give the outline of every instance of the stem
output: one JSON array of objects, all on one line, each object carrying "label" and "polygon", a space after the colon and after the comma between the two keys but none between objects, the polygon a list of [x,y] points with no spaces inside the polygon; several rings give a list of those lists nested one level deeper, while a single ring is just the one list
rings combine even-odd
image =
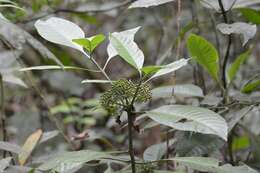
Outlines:
[{"label": "stem", "polygon": [[109,82],[110,81],[111,84],[112,82],[110,78],[102,67],[96,62],[94,58],[92,58],[91,53],[89,56],[88,54],[84,52],[84,55],[92,61],[95,65],[101,72],[106,78]]},{"label": "stem", "polygon": [[[7,141],[7,136],[6,123],[6,119],[4,111],[4,92],[3,79],[1,74],[0,73],[0,78],[1,94],[1,126],[2,124],[1,130],[2,128],[3,141]],[[7,158],[6,157],[7,152],[5,151],[3,151],[3,158]]]},{"label": "stem", "polygon": [[[169,130],[167,130],[166,137],[166,159],[169,159]],[[167,169],[170,169],[169,162],[166,162]]]},{"label": "stem", "polygon": [[106,78],[106,79],[112,83],[111,79],[110,78],[100,65],[91,57],[90,58],[91,60],[101,72]]},{"label": "stem", "polygon": [[133,113],[134,109],[134,103],[139,91],[140,87],[142,83],[142,76],[140,76],[140,78],[139,82],[132,100],[129,106],[126,111],[128,116],[128,128],[129,144],[129,153],[131,160],[132,173],[136,173],[135,162],[135,157],[133,145],[133,138],[132,129],[134,125],[133,126],[134,116],[135,114]]},{"label": "stem", "polygon": [[133,146],[133,136],[132,132],[133,124],[133,118],[132,109],[131,109],[127,111],[128,117],[128,128],[129,144],[129,154],[131,159],[131,163],[132,173],[136,173],[135,162],[135,158]]},{"label": "stem", "polygon": [[[228,44],[225,56],[224,57],[222,69],[222,80],[224,89],[227,90],[227,86],[226,71],[228,60],[230,52],[232,41],[232,36],[230,35],[228,35]],[[227,15],[227,13],[222,2],[222,0],[218,0],[218,1],[221,11],[224,21],[224,22],[228,24],[229,23]],[[224,99],[224,100],[226,103],[228,99],[227,97],[228,93],[226,90],[223,94],[222,92]]]}]

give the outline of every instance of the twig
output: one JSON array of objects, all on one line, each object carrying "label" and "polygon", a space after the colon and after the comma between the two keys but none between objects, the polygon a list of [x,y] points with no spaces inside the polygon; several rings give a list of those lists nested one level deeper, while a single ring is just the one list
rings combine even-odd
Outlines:
[{"label": "twig", "polygon": [[[223,86],[226,90],[227,86],[226,71],[226,70],[229,56],[232,42],[232,36],[230,35],[228,35],[228,44],[224,58],[223,62],[222,71],[222,78]],[[218,0],[218,1],[221,11],[224,21],[224,22],[228,24],[229,23],[227,15],[227,11],[226,11],[222,2],[222,0]],[[223,93],[224,95],[222,96],[226,97],[227,93]]]},{"label": "twig", "polygon": [[[1,94],[1,126],[2,124],[1,130],[2,128],[3,141],[7,141],[7,136],[6,123],[6,119],[4,109],[4,93],[3,78],[1,74],[0,73],[0,78]],[[3,151],[3,158],[7,158],[6,157],[7,152],[5,151]]]},{"label": "twig", "polygon": [[[180,24],[181,10],[181,0],[178,0],[177,3],[177,7],[176,22],[178,36],[180,33]],[[181,40],[178,40],[177,42],[176,53],[176,57],[179,59],[181,47]]]},{"label": "twig", "polygon": [[26,20],[20,21],[17,23],[26,23],[30,22],[35,21],[42,18],[55,14],[62,13],[81,14],[92,13],[103,13],[116,9],[126,6],[132,3],[137,0],[127,0],[123,2],[115,5],[114,6],[101,9],[93,9],[78,11],[80,10],[67,9],[61,8],[55,9],[52,11],[40,16]]}]

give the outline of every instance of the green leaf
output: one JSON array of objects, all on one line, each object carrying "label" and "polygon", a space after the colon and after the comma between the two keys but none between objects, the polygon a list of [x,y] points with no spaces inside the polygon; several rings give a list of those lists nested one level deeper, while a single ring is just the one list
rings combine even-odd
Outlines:
[{"label": "green leaf", "polygon": [[158,72],[161,68],[162,70],[163,66],[146,66],[142,68],[141,71],[147,75],[152,74]]},{"label": "green leaf", "polygon": [[207,72],[217,81],[219,81],[218,75],[219,71],[219,65],[218,60],[219,62],[219,57],[217,51],[213,45],[209,42],[203,38],[197,35],[193,34],[191,34],[188,38],[187,44],[188,50],[190,54],[192,59],[193,59],[203,67],[204,67]]},{"label": "green leaf", "polygon": [[46,171],[52,169],[57,171],[60,172],[61,170],[65,172],[67,170],[71,169],[80,165],[86,163],[90,161],[96,160],[100,160],[100,159],[109,157],[110,155],[104,152],[99,152],[88,150],[82,150],[80,151],[66,152],[58,155],[50,159],[46,162],[38,167],[39,170]]},{"label": "green leaf", "polygon": [[92,53],[95,49],[98,46],[104,41],[106,37],[102,34],[100,34],[89,38],[73,39],[73,43],[74,42],[80,45],[81,46],[82,46],[90,53]]},{"label": "green leaf", "polygon": [[229,83],[233,80],[238,71],[240,67],[246,60],[250,56],[251,52],[250,50],[247,51],[238,56],[236,59],[231,65],[228,70],[228,77]]},{"label": "green leaf", "polygon": [[240,137],[236,137],[233,139],[232,146],[232,151],[236,151],[246,149],[250,147],[250,140],[248,136],[244,136]]},{"label": "green leaf", "polygon": [[259,90],[260,90],[260,80],[256,80],[254,81],[253,81],[245,85],[241,90],[242,93],[244,93],[248,94],[254,91]]},{"label": "green leaf", "polygon": [[241,8],[239,9],[238,9],[242,15],[244,17],[250,22],[254,24],[255,24],[259,25],[260,23],[260,11],[258,10],[253,9],[249,8]]},{"label": "green leaf", "polygon": [[228,128],[225,119],[216,113],[210,110],[203,108],[191,106],[177,105],[166,105],[147,112],[146,111],[145,115],[157,122],[164,125],[171,127],[178,130],[189,131],[197,132],[205,134],[213,134],[218,136],[225,140],[227,140],[227,133]]},{"label": "green leaf", "polygon": [[[109,39],[111,44],[116,52],[117,53],[111,53],[114,55],[118,54],[118,55],[135,68],[140,71],[140,70],[143,66],[144,61],[144,57],[143,52],[139,49],[138,45],[134,42],[132,35],[132,34],[113,33],[109,35]],[[136,32],[139,27],[132,30]],[[128,31],[124,31],[124,33],[126,32]]]}]

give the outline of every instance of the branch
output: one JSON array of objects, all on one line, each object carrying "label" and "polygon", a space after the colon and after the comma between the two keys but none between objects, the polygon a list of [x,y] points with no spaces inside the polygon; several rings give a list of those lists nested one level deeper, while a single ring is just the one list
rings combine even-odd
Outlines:
[{"label": "branch", "polygon": [[136,1],[137,0],[127,0],[125,1],[117,4],[113,6],[99,9],[95,9],[81,10],[68,9],[60,8],[55,9],[52,11],[37,17],[32,18],[27,20],[20,21],[17,23],[26,23],[30,22],[35,21],[42,18],[55,14],[64,13],[78,14],[95,13],[103,13],[117,9],[131,4],[132,3]]}]

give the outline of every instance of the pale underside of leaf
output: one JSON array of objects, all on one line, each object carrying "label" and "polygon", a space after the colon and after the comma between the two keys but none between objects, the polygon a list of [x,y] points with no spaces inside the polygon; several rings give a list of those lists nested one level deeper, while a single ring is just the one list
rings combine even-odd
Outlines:
[{"label": "pale underside of leaf", "polygon": [[152,6],[156,6],[168,3],[176,0],[138,0],[134,2],[128,7],[131,8],[140,8],[144,7],[147,8]]},{"label": "pale underside of leaf", "polygon": [[[136,33],[138,32],[141,27],[140,26],[132,29],[131,29],[120,32],[115,32],[111,34],[120,35],[123,37],[126,37],[130,39],[130,40],[134,42],[134,38]],[[112,42],[110,42],[107,47],[108,58],[105,67],[104,65],[104,69],[105,69],[110,60],[114,57],[118,55],[117,51],[116,50],[111,43]]]},{"label": "pale underside of leaf", "polygon": [[135,42],[131,40],[131,38],[124,36],[123,35],[114,33],[110,35],[110,41],[113,46],[117,52],[117,54],[134,67],[138,70],[139,70],[143,67],[144,59],[144,55],[143,53]]},{"label": "pale underside of leaf", "polygon": [[257,31],[257,29],[256,25],[252,25],[247,23],[241,22],[237,22],[232,24],[228,24],[222,23],[217,25],[217,29],[221,31],[221,33],[229,35],[232,34],[242,34],[243,36],[243,46],[251,39],[254,37]]},{"label": "pale underside of leaf", "polygon": [[19,154],[22,150],[23,149],[19,146],[15,144],[7,142],[1,141],[0,142],[0,149],[6,151],[13,152],[11,153]]},{"label": "pale underside of leaf", "polygon": [[164,86],[153,89],[152,92],[153,98],[166,98],[171,97],[174,95],[185,97],[204,97],[204,96],[203,92],[201,88],[195,85],[191,84],[179,84],[181,85],[168,86]]},{"label": "pale underside of leaf", "polygon": [[52,169],[59,171],[63,168],[70,169],[71,169],[87,162],[94,160],[98,160],[102,158],[109,157],[109,154],[105,153],[92,151],[88,150],[80,150],[82,151],[69,152],[63,153],[49,160],[37,168],[44,171],[46,171]]},{"label": "pale underside of leaf", "polygon": [[180,105],[166,105],[150,111],[148,111],[145,115],[157,122],[164,125],[171,127],[178,130],[197,132],[205,134],[213,134],[218,136],[225,140],[227,140],[227,129],[228,129],[226,121],[221,116],[214,112],[207,109],[197,107]]},{"label": "pale underside of leaf", "polygon": [[229,164],[226,164],[222,166],[220,166],[220,161],[214,158],[204,157],[176,157],[168,160],[173,160],[182,165],[186,166],[195,170],[206,172],[227,173],[257,173],[257,171],[251,168],[246,165],[238,166],[233,166]]},{"label": "pale underside of leaf", "polygon": [[9,165],[12,158],[10,157],[6,157],[8,158],[1,159],[0,162],[0,172],[3,172]]},{"label": "pale underside of leaf", "polygon": [[158,77],[164,75],[171,73],[183,67],[184,65],[185,67],[188,63],[189,59],[181,59],[179,60],[174,62],[170,64],[166,65],[155,73],[148,81],[150,80]]},{"label": "pale underside of leaf", "polygon": [[39,20],[35,23],[35,26],[39,34],[45,39],[51,42],[58,44],[67,46],[78,50],[84,53],[83,47],[77,44],[72,41],[73,39],[84,38],[85,36],[84,31],[77,25],[67,20],[60,18],[55,17],[51,17],[45,21]]},{"label": "pale underside of leaf", "polygon": [[107,83],[111,83],[111,81],[105,80],[95,80],[88,79],[84,80],[81,82],[82,84],[87,83],[102,83],[100,84],[104,83],[102,84]]},{"label": "pale underside of leaf", "polygon": [[[162,143],[156,144],[155,144],[149,147],[144,151],[143,155],[143,159],[146,161],[153,161],[160,160],[165,154],[167,150],[167,142]],[[176,141],[175,139],[171,139],[173,140],[169,140],[168,146],[169,146],[173,145]]]}]

